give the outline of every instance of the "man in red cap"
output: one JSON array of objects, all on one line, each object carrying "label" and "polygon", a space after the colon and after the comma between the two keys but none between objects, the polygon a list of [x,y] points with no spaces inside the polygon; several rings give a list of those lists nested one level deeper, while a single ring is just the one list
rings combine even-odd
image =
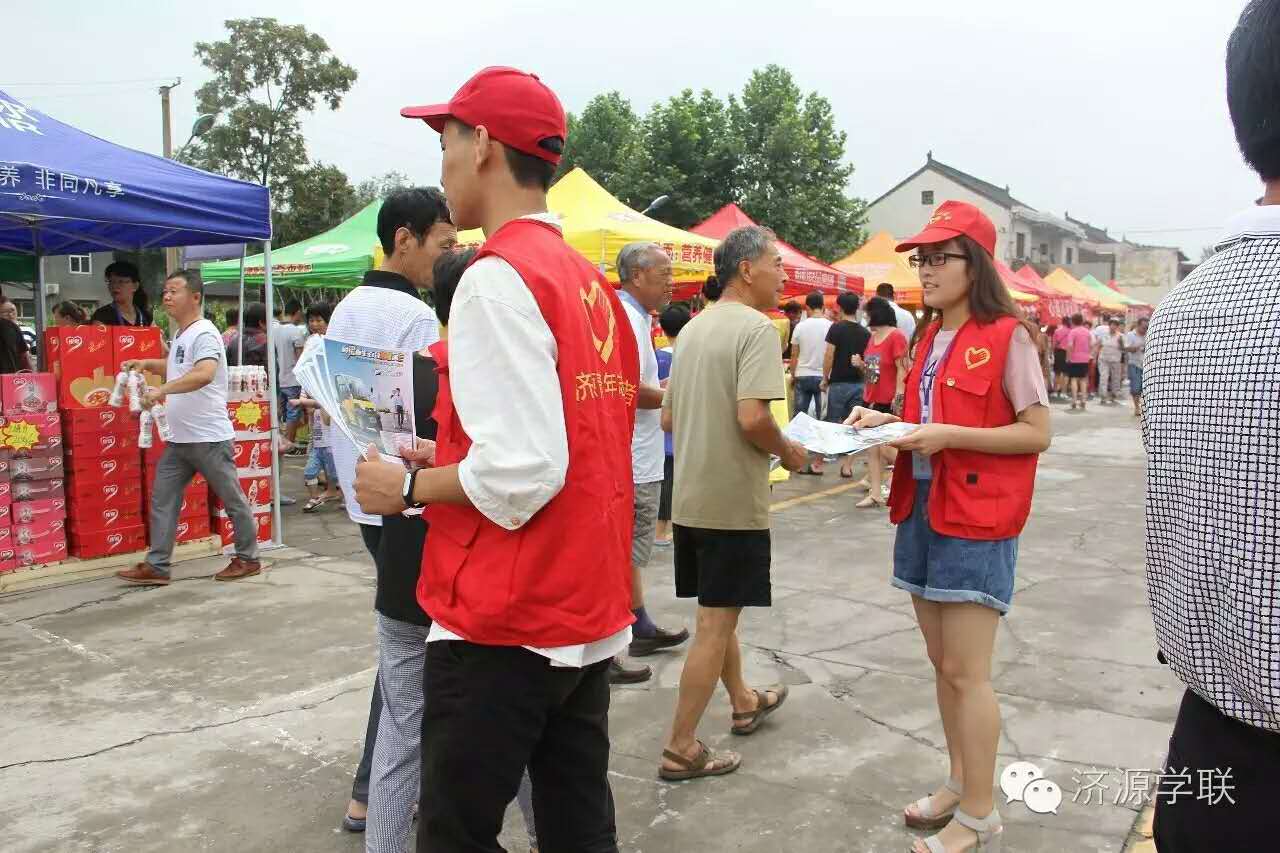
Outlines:
[{"label": "man in red cap", "polygon": [[420,852],[461,853],[500,851],[497,835],[526,765],[532,778],[539,849],[553,853],[617,851],[612,795],[608,783],[608,663],[631,642],[630,553],[633,496],[631,442],[639,381],[637,343],[618,297],[601,273],[565,243],[555,217],[547,212],[546,194],[566,136],[564,111],[555,95],[537,77],[509,68],[486,68],[465,83],[448,104],[404,109],[441,133],[443,182],[453,220],[460,229],[482,227],[487,240],[460,281],[452,302],[447,352],[438,352],[440,390],[435,415],[439,428],[432,466],[405,474],[403,468],[374,460],[360,464],[355,491],[362,506],[384,514],[424,503],[430,524],[417,594],[431,620],[424,680]]}]

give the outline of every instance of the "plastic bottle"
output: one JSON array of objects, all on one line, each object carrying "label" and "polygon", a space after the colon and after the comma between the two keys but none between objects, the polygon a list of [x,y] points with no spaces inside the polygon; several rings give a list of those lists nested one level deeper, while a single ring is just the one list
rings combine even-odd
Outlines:
[{"label": "plastic bottle", "polygon": [[124,405],[126,394],[128,391],[129,372],[122,370],[116,376],[115,384],[112,390],[109,401],[109,405],[113,407],[118,407]]},{"label": "plastic bottle", "polygon": [[142,402],[142,396],[144,387],[141,375],[136,371],[130,371],[128,376],[129,410],[134,413],[138,413],[143,411]]},{"label": "plastic bottle", "polygon": [[154,419],[151,410],[147,409],[141,411],[139,422],[139,431],[138,446],[143,449],[148,449],[153,446],[152,423]]},{"label": "plastic bottle", "polygon": [[157,404],[151,408],[151,413],[161,439],[166,442],[172,441],[172,433],[163,404]]}]

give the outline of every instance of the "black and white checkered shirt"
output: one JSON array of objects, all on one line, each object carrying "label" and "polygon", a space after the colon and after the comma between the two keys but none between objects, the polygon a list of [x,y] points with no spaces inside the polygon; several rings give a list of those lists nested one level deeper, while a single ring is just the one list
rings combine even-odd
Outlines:
[{"label": "black and white checkered shirt", "polygon": [[1153,317],[1147,342],[1144,375],[1144,436],[1148,454],[1147,517],[1147,582],[1159,646],[1171,667],[1185,683],[1227,715],[1255,726],[1280,732],[1280,282],[1280,206],[1257,207],[1235,218],[1217,252],[1164,299]]}]

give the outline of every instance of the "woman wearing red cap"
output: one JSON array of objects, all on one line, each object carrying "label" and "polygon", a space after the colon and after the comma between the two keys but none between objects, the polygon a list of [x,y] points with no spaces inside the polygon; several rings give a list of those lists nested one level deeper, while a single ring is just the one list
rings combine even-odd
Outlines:
[{"label": "woman wearing red cap", "polygon": [[[1001,719],[991,680],[991,660],[999,617],[1008,610],[1013,588],[1018,536],[1029,513],[1038,454],[1050,445],[1050,421],[1047,394],[1031,329],[1010,298],[993,263],[996,231],[989,219],[974,206],[949,200],[939,207],[923,232],[897,246],[899,251],[916,250],[910,260],[921,276],[925,312],[913,338],[913,363],[907,378],[902,420],[922,425],[900,441],[890,498],[891,520],[899,525],[895,544],[893,585],[910,592],[936,680],[936,689],[950,761],[949,780],[903,811],[908,827],[942,830],[913,844],[914,853],[957,853],[971,850],[998,851],[1003,827],[991,794]],[[860,428],[899,420],[894,416],[859,407],[847,421]]]}]

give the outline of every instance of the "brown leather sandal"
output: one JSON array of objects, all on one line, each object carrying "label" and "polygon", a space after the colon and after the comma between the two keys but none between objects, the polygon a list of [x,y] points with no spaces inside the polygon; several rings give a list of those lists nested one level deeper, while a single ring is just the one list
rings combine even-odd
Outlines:
[{"label": "brown leather sandal", "polygon": [[[757,699],[757,708],[751,711],[733,713],[732,718],[735,723],[739,721],[749,721],[745,726],[731,725],[730,731],[737,735],[749,735],[756,731],[767,717],[781,707],[788,695],[789,691],[787,687],[783,685],[767,686],[764,691],[754,689]],[[767,696],[769,692],[775,693],[778,698],[773,704],[767,704]]]},{"label": "brown leather sandal", "polygon": [[[724,775],[733,772],[741,766],[741,757],[736,753],[728,751],[721,753],[713,752],[698,740],[699,752],[692,760],[669,749],[664,749],[663,758],[682,766],[683,770],[672,770],[660,765],[659,778],[668,781],[681,781],[704,777]],[[720,766],[715,766],[717,762],[729,762]]]}]

